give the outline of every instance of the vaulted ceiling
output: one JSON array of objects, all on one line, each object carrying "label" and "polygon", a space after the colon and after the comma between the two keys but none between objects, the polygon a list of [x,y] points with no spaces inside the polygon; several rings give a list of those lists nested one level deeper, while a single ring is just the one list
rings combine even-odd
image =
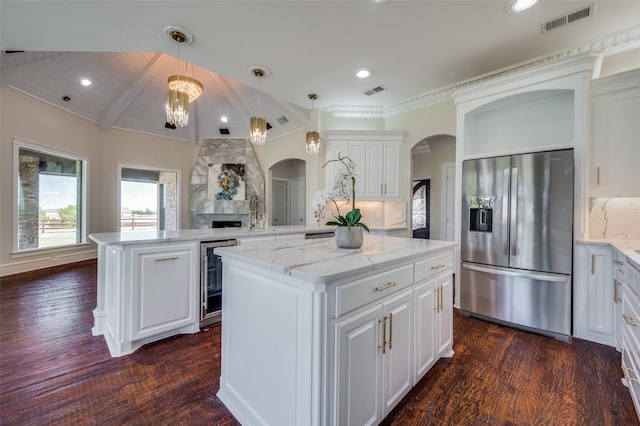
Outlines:
[{"label": "vaulted ceiling", "polygon": [[[565,0],[545,0],[530,10],[514,15],[506,12],[507,0],[391,0],[377,3],[372,0],[334,1],[329,0],[251,1],[16,1],[0,0],[1,83],[93,121],[103,130],[113,127],[155,134],[193,142],[222,135],[220,129],[227,129],[231,137],[247,137],[249,116],[262,113],[272,127],[267,136],[271,139],[312,125],[309,110],[316,107],[338,116],[359,117],[386,117],[447,98],[453,88],[511,67],[538,60],[587,52],[600,53],[605,58],[623,54],[632,67],[640,67],[640,1],[599,0],[592,2]],[[193,103],[187,128],[165,129],[164,102],[167,76],[176,73],[178,56],[194,65],[193,75],[204,84],[204,94]],[[193,43],[179,46],[165,34],[166,27],[181,27],[193,36]],[[587,16],[545,32],[542,28],[575,11],[588,9]],[[352,75],[359,66],[373,69],[373,76],[363,81]],[[248,69],[256,65],[264,67],[271,75],[258,81]],[[79,86],[79,79],[87,77],[94,83],[88,87]],[[319,94],[313,105],[307,96],[311,92]],[[223,115],[229,118],[225,124],[219,120]]]}]

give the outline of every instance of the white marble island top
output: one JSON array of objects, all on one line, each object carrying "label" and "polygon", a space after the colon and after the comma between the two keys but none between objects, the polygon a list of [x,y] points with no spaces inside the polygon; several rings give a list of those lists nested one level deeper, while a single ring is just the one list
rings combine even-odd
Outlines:
[{"label": "white marble island top", "polygon": [[365,235],[362,249],[338,249],[333,238],[311,240],[259,247],[248,245],[215,248],[215,253],[221,255],[223,259],[231,259],[314,283],[327,282],[346,278],[399,263],[412,262],[440,252],[451,250],[456,246],[455,242],[370,235]]},{"label": "white marble island top", "polygon": [[138,231],[118,232],[100,233],[90,234],[89,238],[96,243],[103,246],[110,245],[125,245],[183,241],[202,241],[228,239],[266,235],[294,234],[295,233],[313,233],[332,232],[336,227],[313,225],[290,225],[288,226],[271,226],[265,229],[255,228],[250,230],[246,227],[199,229],[185,229],[173,231]]}]

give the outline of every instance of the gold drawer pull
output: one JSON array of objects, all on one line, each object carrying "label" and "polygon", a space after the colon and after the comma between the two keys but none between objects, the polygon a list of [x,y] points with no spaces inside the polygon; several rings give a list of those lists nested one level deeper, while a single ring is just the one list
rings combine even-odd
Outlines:
[{"label": "gold drawer pull", "polygon": [[380,292],[392,287],[396,286],[398,284],[395,282],[390,282],[385,285],[377,287],[375,287],[375,291]]},{"label": "gold drawer pull", "polygon": [[617,265],[623,265],[624,263],[623,261],[615,260],[612,262]]},{"label": "gold drawer pull", "polygon": [[155,259],[156,262],[160,262],[167,261],[176,260],[180,258],[178,257],[168,257],[170,258],[165,258]]},{"label": "gold drawer pull", "polygon": [[430,269],[435,270],[440,269],[446,267],[446,265],[444,264],[438,264],[430,267],[432,268]]},{"label": "gold drawer pull", "polygon": [[637,381],[639,380],[635,378],[631,378],[628,373],[629,371],[634,372],[634,370],[621,366],[621,367],[623,374],[625,380],[630,381]]},{"label": "gold drawer pull", "polygon": [[638,322],[638,320],[625,314],[622,314],[623,318],[626,324],[632,326],[636,326],[640,325]]},{"label": "gold drawer pull", "polygon": [[616,279],[614,279],[614,303],[617,303],[622,302],[622,298],[620,298],[619,293],[619,287],[621,287],[623,283]]}]

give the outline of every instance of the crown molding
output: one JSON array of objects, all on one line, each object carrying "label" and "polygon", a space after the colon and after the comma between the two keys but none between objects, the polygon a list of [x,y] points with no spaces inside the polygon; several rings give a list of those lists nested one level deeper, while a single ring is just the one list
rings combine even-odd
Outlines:
[{"label": "crown molding", "polygon": [[451,100],[453,93],[458,90],[527,70],[546,64],[589,53],[597,53],[605,57],[633,49],[640,48],[640,25],[626,30],[595,40],[583,44],[570,49],[559,51],[549,55],[543,56],[475,77],[471,79],[462,81],[450,86],[444,87],[389,106],[333,106],[325,110],[338,117],[361,118],[385,118]]}]

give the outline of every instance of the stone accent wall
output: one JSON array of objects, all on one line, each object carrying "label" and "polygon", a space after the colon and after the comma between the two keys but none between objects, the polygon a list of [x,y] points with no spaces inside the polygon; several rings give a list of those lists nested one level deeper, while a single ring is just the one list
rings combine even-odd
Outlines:
[{"label": "stone accent wall", "polygon": [[[210,228],[213,220],[240,220],[243,226],[248,226],[249,210],[249,200],[252,195],[256,195],[258,202],[258,211],[264,212],[264,199],[265,185],[264,176],[257,160],[251,144],[248,139],[217,139],[205,139],[202,145],[192,173],[190,190],[191,194],[190,210],[191,214],[191,227],[195,229]],[[209,165],[220,164],[245,164],[246,182],[246,200],[214,200],[209,198],[208,181]]]},{"label": "stone accent wall", "polygon": [[20,190],[22,191],[22,199],[23,203],[20,207],[19,222],[19,249],[38,248],[39,244],[39,157],[24,155],[20,155],[19,160]]},{"label": "stone accent wall", "polygon": [[159,183],[165,185],[165,230],[177,230],[177,215],[179,207],[177,203],[177,191],[176,172],[159,172]]}]

